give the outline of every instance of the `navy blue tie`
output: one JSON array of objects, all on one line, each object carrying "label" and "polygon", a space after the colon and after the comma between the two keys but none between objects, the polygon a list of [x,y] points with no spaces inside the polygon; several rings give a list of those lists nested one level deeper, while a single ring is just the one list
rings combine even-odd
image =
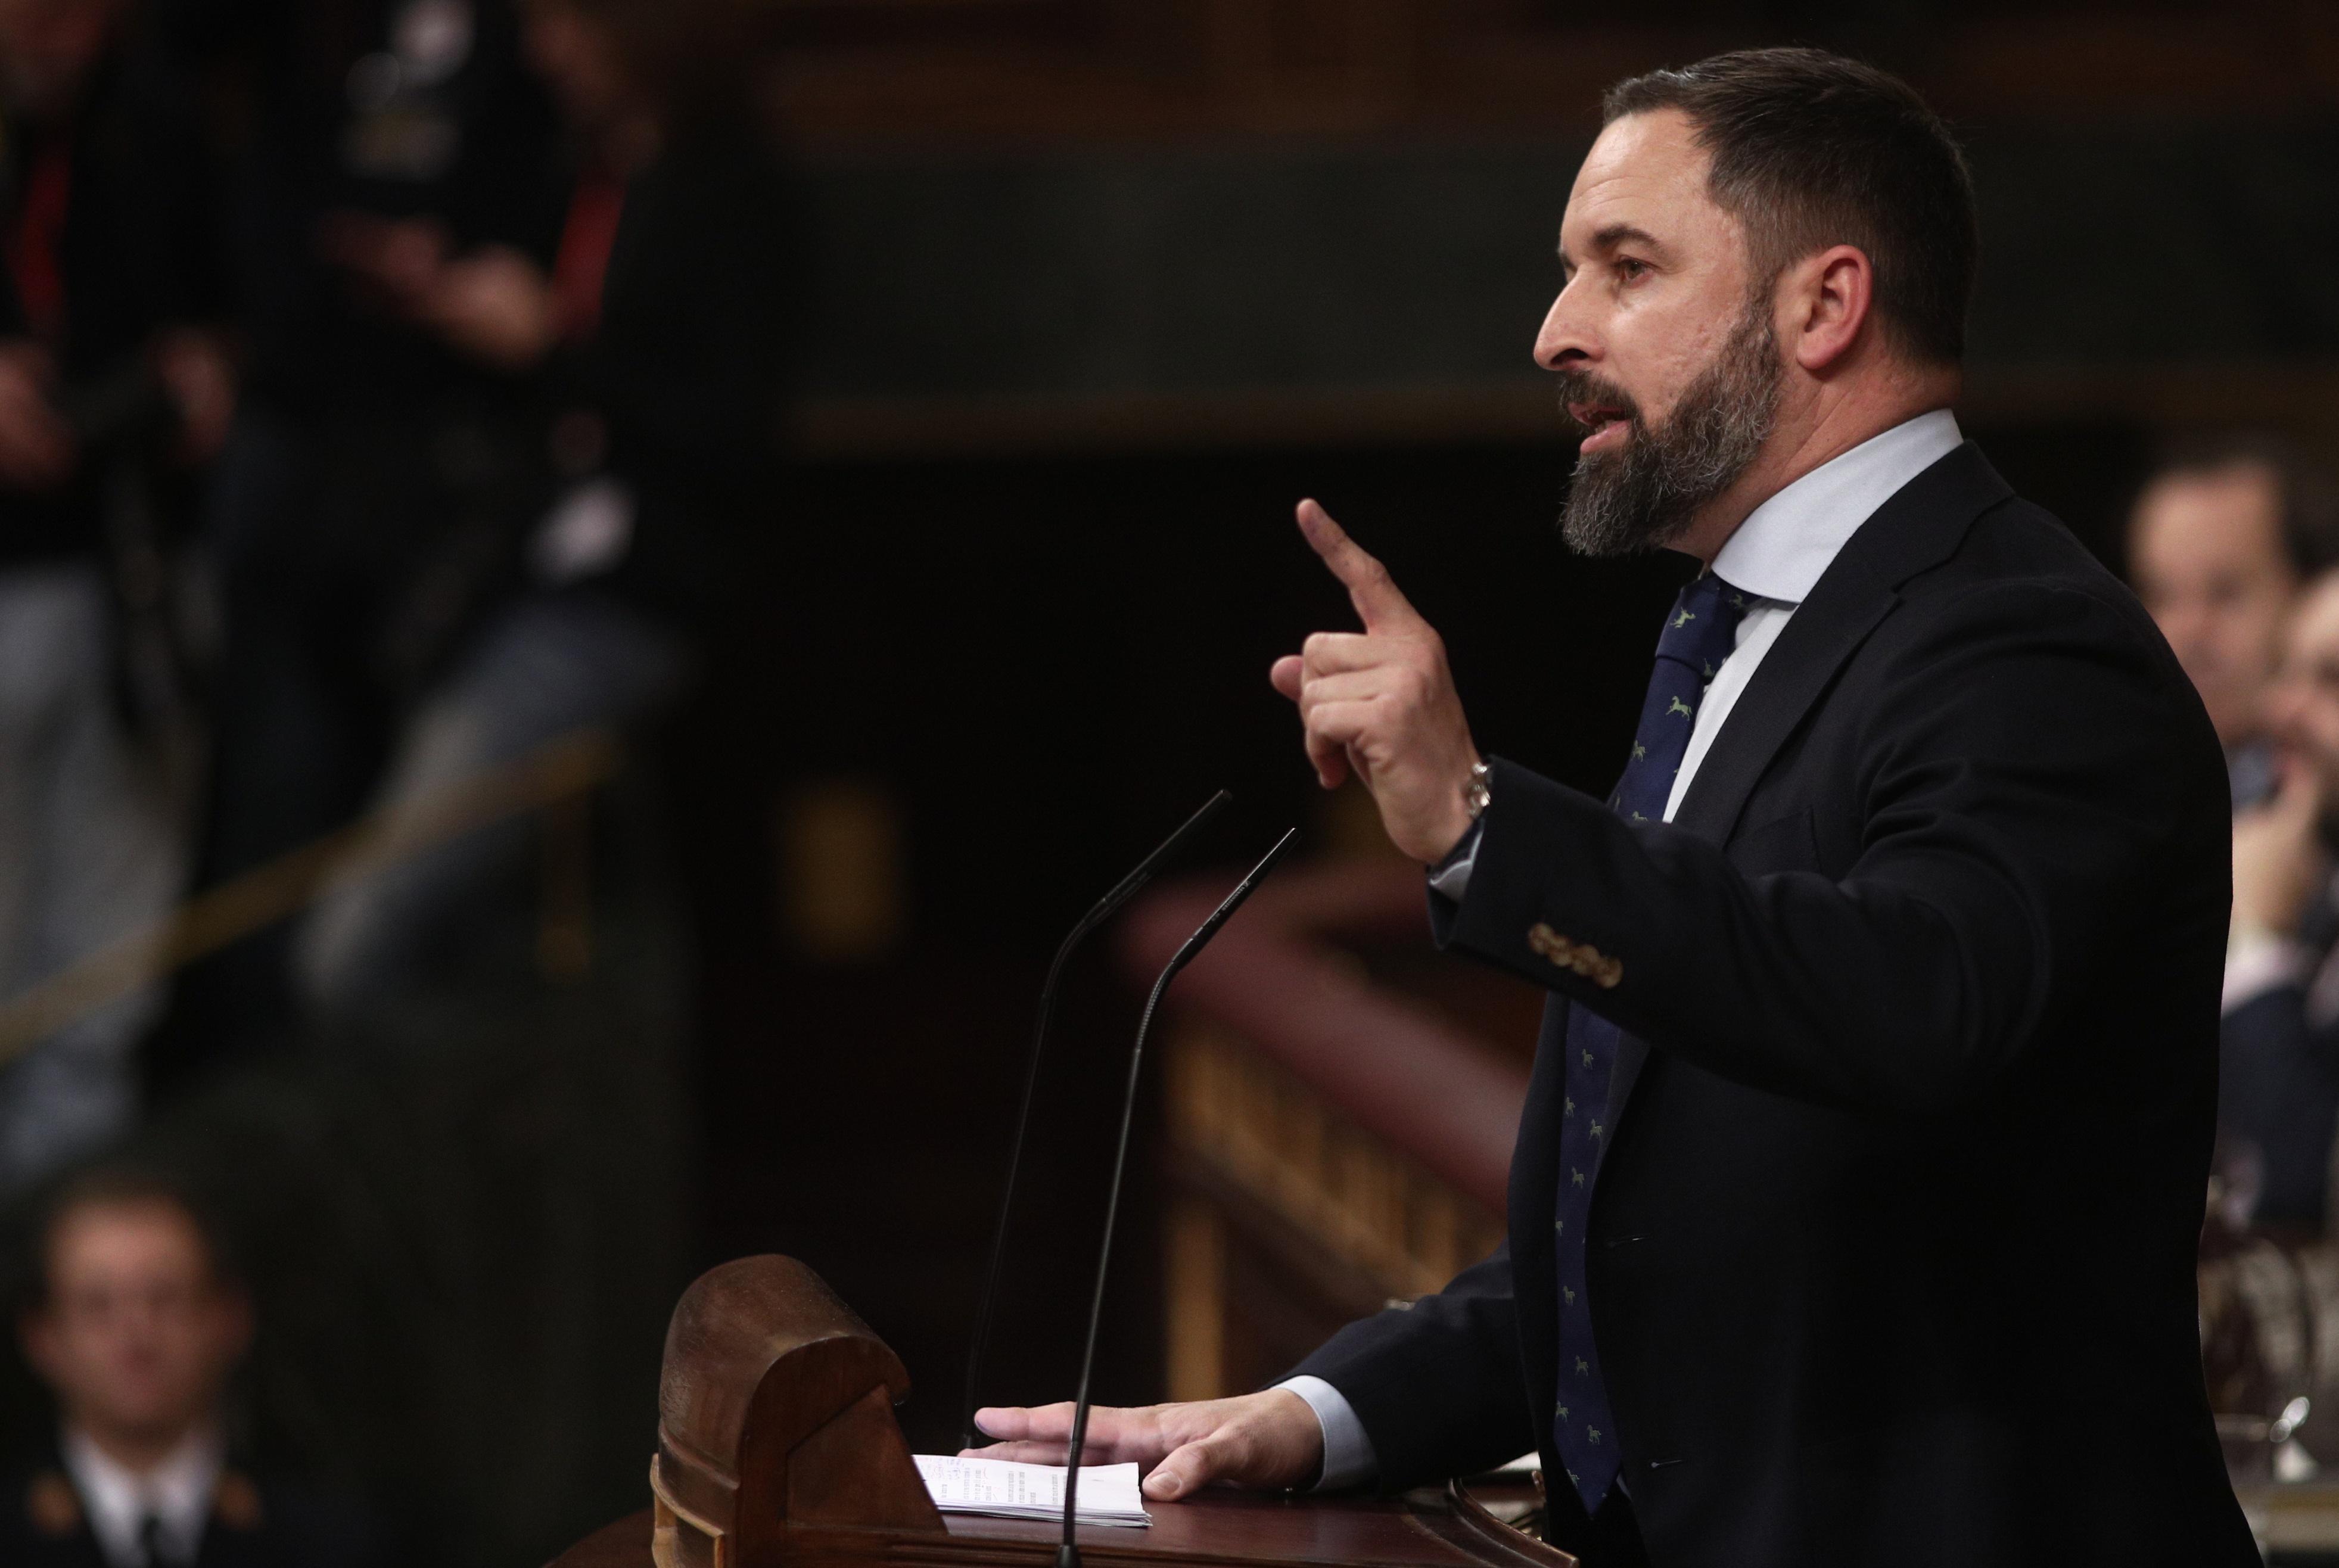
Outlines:
[{"label": "navy blue tie", "polygon": [[[1591,1327],[1585,1277],[1587,1223],[1595,1180],[1607,1134],[1608,1094],[1620,1031],[1579,1002],[1569,1008],[1555,1239],[1559,1291],[1559,1372],[1554,1431],[1555,1447],[1587,1510],[1597,1510],[1615,1481],[1621,1458]],[[1631,755],[1609,804],[1629,821],[1660,821],[1683,760],[1706,685],[1734,647],[1737,629],[1748,606],[1745,596],[1709,572],[1683,588],[1664,627]]]}]

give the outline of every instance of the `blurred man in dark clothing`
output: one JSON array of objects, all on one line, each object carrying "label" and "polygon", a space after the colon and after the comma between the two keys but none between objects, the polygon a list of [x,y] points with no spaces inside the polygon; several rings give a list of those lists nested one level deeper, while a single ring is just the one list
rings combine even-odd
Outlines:
[{"label": "blurred man in dark clothing", "polygon": [[2235,830],[2234,902],[2223,1004],[2220,1113],[2229,1153],[2221,1162],[2257,1220],[2287,1230],[2321,1230],[2327,1219],[2334,1128],[2339,1126],[2339,881],[2334,881],[2334,846],[2339,840],[2339,571],[2326,571],[2305,587],[2284,639],[2280,669],[2264,701],[2269,731],[2282,751],[2280,784],[2266,803],[2237,816]]},{"label": "blurred man in dark clothing", "polygon": [[[239,293],[252,343],[247,402],[222,462],[211,527],[225,619],[212,793],[199,873],[207,884],[252,869],[345,823],[376,786],[400,725],[483,611],[510,588],[508,518],[542,489],[541,440],[532,399],[504,373],[470,361],[395,306],[398,259],[416,248],[506,246],[548,258],[558,235],[559,142],[551,107],[519,58],[517,18],[507,0],[248,0],[205,5],[181,1],[175,33],[188,49],[240,55],[256,84],[259,124],[240,159]],[[165,1069],[179,1073],[291,1031],[290,934],[280,927],[192,971]]]},{"label": "blurred man in dark clothing", "polygon": [[39,1238],[35,1297],[18,1325],[26,1357],[57,1399],[60,1425],[54,1452],[0,1489],[0,1559],[13,1565],[84,1568],[340,1568],[378,1561],[371,1531],[358,1512],[260,1481],[231,1464],[222,1405],[229,1380],[252,1336],[252,1308],[197,1212],[170,1182],[127,1170],[93,1172],[68,1187],[49,1210]]},{"label": "blurred man in dark clothing", "polygon": [[[510,210],[544,215],[533,234],[469,234],[439,214],[333,213],[321,229],[324,252],[374,322],[445,364],[446,401],[483,413],[451,444],[443,430],[370,486],[355,486],[347,462],[318,467],[311,511],[279,509],[294,532],[364,507],[380,518],[369,529],[412,551],[411,566],[367,572],[361,586],[388,605],[370,640],[373,688],[343,706],[385,720],[376,803],[413,801],[579,725],[637,719],[677,687],[690,661],[690,633],[723,582],[719,543],[766,476],[777,416],[782,277],[779,177],[750,128],[703,128],[672,114],[662,63],[691,54],[667,8],[545,1],[520,11],[524,54],[559,108],[563,132],[537,191]],[[331,898],[306,925],[297,971],[308,999],[342,1007],[400,993],[418,965],[469,951],[459,914],[526,841],[518,825],[479,833]],[[222,762],[222,823],[270,822],[281,841],[292,824],[271,804],[293,758],[262,745]],[[252,590],[230,603],[255,626],[297,614],[345,638],[351,623],[282,572],[245,574]],[[417,477],[454,458],[466,466],[459,497],[433,498]],[[273,658],[253,678],[282,685],[284,664]]]},{"label": "blurred man in dark clothing", "polygon": [[[441,248],[416,224],[383,232],[370,279],[398,311],[476,366],[508,378],[538,410],[547,483],[532,504],[510,517],[514,591],[488,613],[405,726],[382,793],[386,802],[413,802],[585,725],[634,723],[677,690],[692,660],[694,635],[722,583],[722,541],[769,479],[783,354],[779,317],[786,291],[779,177],[749,127],[682,123],[670,112],[645,33],[657,11],[573,0],[531,0],[523,9],[526,51],[562,110],[573,153],[558,240],[548,264],[516,245]],[[301,977],[312,1000],[343,1011],[390,1001],[462,939],[455,920],[498,874],[524,863],[525,828],[486,830],[387,871],[322,904],[303,942]]]},{"label": "blurred man in dark clothing", "polygon": [[[0,996],[11,996],[162,915],[181,883],[175,814],[156,758],[131,734],[124,716],[164,701],[153,669],[126,656],[132,627],[162,613],[160,516],[186,487],[186,469],[218,449],[233,407],[234,376],[210,320],[218,304],[212,216],[187,100],[137,38],[127,0],[0,0]],[[0,1192],[31,1180],[124,1130],[136,1100],[131,1052],[155,1000],[140,992],[84,1015],[0,1074]]]},{"label": "blurred man in dark clothing", "polygon": [[2287,442],[2265,434],[2227,435],[2182,449],[2163,463],[2140,492],[2128,522],[2129,576],[2203,698],[2226,748],[2236,810],[2262,803],[2274,788],[2273,748],[2261,705],[2277,661],[2284,621],[2303,581],[2339,558],[2339,488]]}]

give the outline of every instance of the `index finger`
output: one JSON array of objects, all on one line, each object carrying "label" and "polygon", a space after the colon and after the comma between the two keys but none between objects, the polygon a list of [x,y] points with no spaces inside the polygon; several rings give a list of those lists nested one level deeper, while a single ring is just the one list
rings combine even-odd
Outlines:
[{"label": "index finger", "polygon": [[1313,498],[1301,500],[1296,512],[1302,534],[1336,577],[1346,587],[1366,630],[1370,633],[1403,633],[1423,626],[1422,618],[1400,592],[1382,563],[1354,542]]},{"label": "index finger", "polygon": [[[994,1438],[1005,1440],[1038,1439],[1061,1442],[1069,1438],[1074,1407],[1069,1401],[1036,1407],[983,1407],[975,1412],[975,1425],[980,1431]],[[1091,1411],[1091,1426],[1095,1413]]]},{"label": "index finger", "polygon": [[[1035,1407],[986,1407],[976,1411],[975,1423],[979,1431],[996,1439],[1065,1445],[1070,1439],[1076,1405],[1070,1401]],[[1099,1450],[1119,1450],[1125,1443],[1146,1438],[1144,1413],[1109,1406],[1091,1406],[1086,1435],[1087,1455],[1092,1464]]]}]

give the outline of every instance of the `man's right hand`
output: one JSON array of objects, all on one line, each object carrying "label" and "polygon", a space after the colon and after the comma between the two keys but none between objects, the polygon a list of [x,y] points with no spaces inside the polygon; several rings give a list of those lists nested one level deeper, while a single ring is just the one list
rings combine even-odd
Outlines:
[{"label": "man's right hand", "polygon": [[2273,799],[2235,818],[2232,926],[2236,932],[2255,932],[2284,937],[2294,935],[2314,894],[2330,874],[2329,857],[2322,846],[2320,825],[2324,807],[2320,782],[2305,763],[2289,758]]},{"label": "man's right hand", "polygon": [[[1136,1462],[1146,1477],[1142,1491],[1150,1499],[1173,1502],[1215,1481],[1274,1491],[1307,1485],[1319,1472],[1323,1457],[1323,1429],[1309,1405],[1287,1388],[1229,1398],[1127,1409],[1092,1407],[1082,1455],[1083,1466]],[[1065,1461],[1075,1406],[1063,1403],[1037,1407],[989,1407],[976,1412],[977,1428],[1001,1442],[988,1447],[966,1450],[967,1456],[1061,1466]]]}]

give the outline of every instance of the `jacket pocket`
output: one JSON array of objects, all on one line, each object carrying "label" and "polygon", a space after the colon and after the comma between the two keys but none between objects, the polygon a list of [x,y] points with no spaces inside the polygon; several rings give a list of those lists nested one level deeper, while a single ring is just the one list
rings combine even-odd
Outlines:
[{"label": "jacket pocket", "polygon": [[1732,864],[1748,876],[1757,876],[1789,872],[1816,872],[1821,868],[1812,812],[1807,808],[1740,833],[1728,842],[1724,853]]}]

